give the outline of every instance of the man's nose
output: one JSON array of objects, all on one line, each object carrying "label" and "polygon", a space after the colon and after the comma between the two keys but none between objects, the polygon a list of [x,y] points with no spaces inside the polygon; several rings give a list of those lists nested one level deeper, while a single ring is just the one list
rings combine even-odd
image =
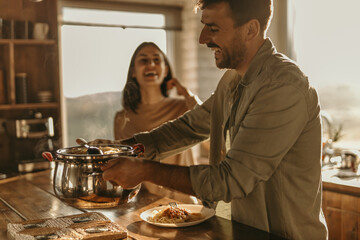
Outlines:
[{"label": "man's nose", "polygon": [[206,31],[206,27],[205,25],[201,31],[199,38],[199,43],[201,44],[205,44],[209,42],[209,35],[207,29]]}]

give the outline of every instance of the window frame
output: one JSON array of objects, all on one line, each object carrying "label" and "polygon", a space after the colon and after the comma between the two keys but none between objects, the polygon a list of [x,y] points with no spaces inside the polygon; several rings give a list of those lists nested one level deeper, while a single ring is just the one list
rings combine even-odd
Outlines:
[{"label": "window frame", "polygon": [[[62,14],[62,9],[66,7],[80,8],[102,10],[121,11],[143,13],[154,13],[163,14],[165,17],[165,25],[163,29],[166,30],[166,46],[167,56],[176,75],[181,78],[181,60],[177,61],[176,59],[181,59],[181,51],[176,50],[176,48],[179,44],[181,40],[182,22],[181,14],[182,14],[183,7],[170,5],[163,6],[155,4],[122,2],[122,1],[117,2],[70,0],[60,0],[58,4],[58,19],[59,39],[59,43],[61,43],[61,27],[67,23],[63,21]],[[62,67],[61,44],[59,44],[60,82],[61,106],[61,113],[63,126],[62,129],[62,136],[63,145],[67,146],[67,138],[64,137],[67,135],[67,121],[66,106],[63,91]],[[132,26],[128,26],[128,28],[132,28]]]}]

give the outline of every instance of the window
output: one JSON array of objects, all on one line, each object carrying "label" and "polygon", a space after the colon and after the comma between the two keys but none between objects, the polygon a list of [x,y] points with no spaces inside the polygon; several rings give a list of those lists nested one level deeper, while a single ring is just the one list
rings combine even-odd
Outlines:
[{"label": "window", "polygon": [[360,34],[360,18],[358,14],[360,7],[360,0],[346,0],[341,2],[332,0],[319,0],[315,1],[307,0],[297,0],[295,6],[296,11],[295,26],[295,40],[294,44],[297,61],[303,70],[308,76],[313,85],[317,88],[320,98],[322,109],[328,112],[332,118],[334,127],[338,129],[341,125],[343,130],[339,133],[344,136],[340,139],[339,144],[348,147],[360,148],[360,81],[359,66],[360,47],[358,41]]},{"label": "window", "polygon": [[65,146],[75,145],[75,139],[80,137],[90,140],[100,138],[113,139],[113,120],[116,112],[121,109],[121,92],[125,84],[130,59],[136,47],[143,41],[154,41],[166,54],[172,45],[168,41],[170,33],[166,30],[166,16],[161,13],[152,13],[132,12],[116,10],[76,7],[66,5],[62,6],[62,15],[61,38],[62,60],[63,100],[65,106],[63,110],[64,120],[64,137],[63,141]]},{"label": "window", "polygon": [[[102,10],[71,8],[63,8],[63,18],[65,23],[67,20],[76,21],[78,24],[70,25],[63,25],[61,29],[63,69],[63,91],[65,97],[76,97],[103,92],[121,91],[125,84],[130,59],[136,47],[143,41],[152,41],[156,43],[166,52],[166,34],[165,30],[159,29],[148,29],[136,28],[136,29],[116,27],[110,27],[111,23],[114,25],[120,23],[130,26],[135,25],[141,26],[141,21],[152,27],[164,27],[164,15],[158,14],[130,13],[126,12]],[[80,25],[80,23],[89,24],[88,26]],[[100,26],[90,25],[95,22]]]}]

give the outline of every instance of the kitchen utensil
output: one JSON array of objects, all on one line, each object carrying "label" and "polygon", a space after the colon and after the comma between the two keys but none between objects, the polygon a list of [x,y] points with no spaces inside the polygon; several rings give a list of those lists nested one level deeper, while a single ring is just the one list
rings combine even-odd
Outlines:
[{"label": "kitchen utensil", "polygon": [[135,197],[140,190],[141,184],[132,189],[123,189],[122,187],[105,180],[102,177],[102,172],[100,167],[109,160],[123,156],[124,157],[136,157],[134,150],[131,146],[123,145],[106,145],[94,145],[95,147],[100,148],[110,147],[119,150],[119,152],[107,154],[107,150],[102,154],[87,154],[85,146],[79,146],[60,149],[56,151],[54,175],[53,176],[53,185],[55,194],[61,199],[82,208],[98,208],[113,207],[129,201]]},{"label": "kitchen utensil", "polygon": [[87,153],[90,154],[103,154],[102,150],[101,150],[98,148],[94,146],[89,146],[87,141],[86,140],[82,138],[78,138],[77,140],[76,138],[76,141],[79,145],[84,146],[87,148]]}]

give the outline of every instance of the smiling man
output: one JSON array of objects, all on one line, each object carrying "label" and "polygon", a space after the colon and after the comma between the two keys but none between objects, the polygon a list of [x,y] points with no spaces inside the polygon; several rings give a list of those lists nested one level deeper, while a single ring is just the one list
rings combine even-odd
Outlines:
[{"label": "smiling man", "polygon": [[[121,141],[126,144],[143,143],[146,149],[145,154],[146,161],[136,161],[123,158],[114,160],[104,167],[103,177],[126,188],[132,188],[144,180],[197,196],[205,205],[212,206],[218,201],[231,202],[233,220],[291,239],[327,239],[327,229],[321,209],[321,124],[319,112],[320,108],[317,93],[310,85],[308,80],[295,63],[283,55],[277,52],[270,39],[265,36],[272,16],[272,0],[200,0],[197,6],[203,11],[201,20],[204,25],[200,35],[199,42],[206,45],[214,51],[214,56],[217,67],[229,69],[222,78],[212,96],[203,104],[174,121],[169,122],[150,132],[136,134],[133,138]],[[209,164],[186,167],[162,164],[160,159],[183,150],[209,137],[211,145]]]}]

